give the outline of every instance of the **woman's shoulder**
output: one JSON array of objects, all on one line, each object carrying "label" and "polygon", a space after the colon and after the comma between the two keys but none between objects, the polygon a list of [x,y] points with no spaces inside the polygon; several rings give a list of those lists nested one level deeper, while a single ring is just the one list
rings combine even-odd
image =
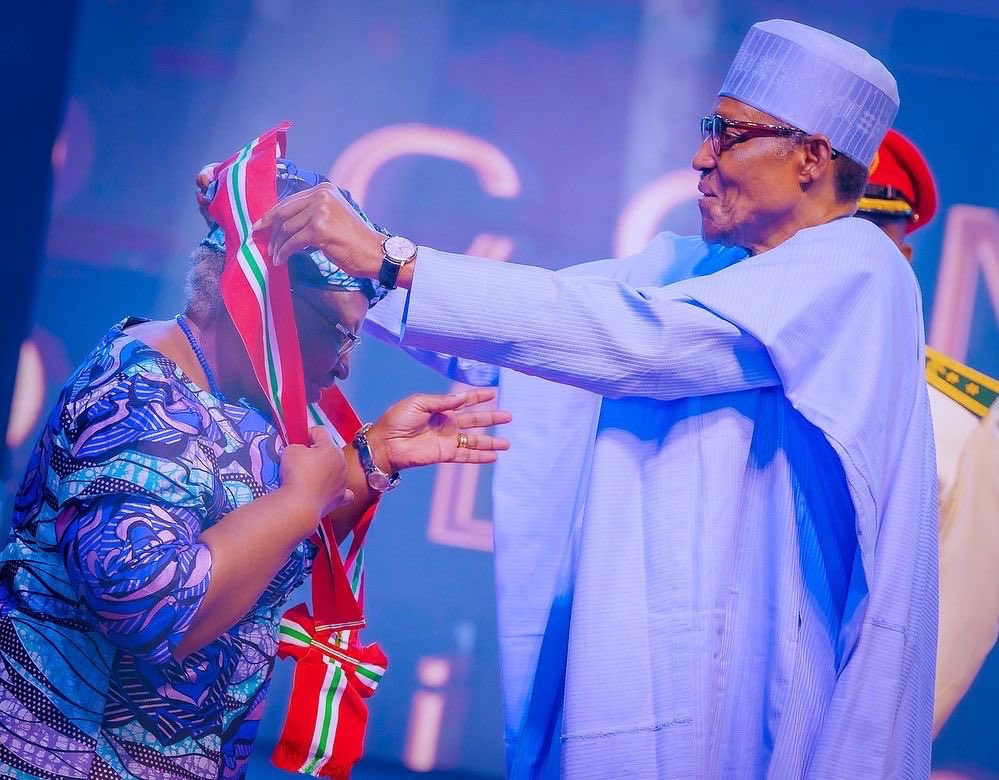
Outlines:
[{"label": "woman's shoulder", "polygon": [[131,328],[148,322],[139,318],[129,317],[115,324],[101,339],[75,370],[66,386],[68,400],[92,394],[95,389],[109,387],[131,377],[159,378],[164,381],[177,382],[180,378],[176,363],[143,341],[136,338]]},{"label": "woman's shoulder", "polygon": [[210,414],[174,361],[131,334],[129,326],[143,321],[128,317],[110,329],[78,367],[64,387],[60,403],[60,427],[72,439],[97,421],[120,428],[148,429],[159,427],[158,423],[175,419],[177,429],[195,433],[210,421]]},{"label": "woman's shoulder", "polygon": [[177,505],[202,505],[205,495],[212,493],[218,479],[217,455],[224,450],[226,438],[210,409],[206,407],[172,361],[128,332],[129,319],[111,328],[68,380],[49,425],[52,444],[49,464],[59,480],[54,490],[60,503],[82,494],[93,497],[107,494],[130,493],[156,497]]}]

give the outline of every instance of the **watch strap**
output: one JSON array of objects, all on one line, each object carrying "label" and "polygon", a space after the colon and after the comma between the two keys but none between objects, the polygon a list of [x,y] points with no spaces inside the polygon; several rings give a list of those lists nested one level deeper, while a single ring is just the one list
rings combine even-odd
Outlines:
[{"label": "watch strap", "polygon": [[352,444],[357,452],[368,483],[373,488],[385,492],[396,487],[402,479],[398,471],[390,475],[379,468],[374,460],[370,445],[367,439],[367,434],[373,424],[369,422],[363,426],[355,435]]},{"label": "watch strap", "polygon": [[[392,290],[396,288],[399,274],[403,266],[415,259],[418,248],[410,241],[401,237],[389,235],[382,242],[382,263],[379,270],[378,282],[381,287]],[[397,254],[392,254],[389,249],[389,243],[393,241],[411,247],[412,251],[408,257],[404,257]]]},{"label": "watch strap", "polygon": [[387,255],[383,254],[382,263],[379,271],[378,282],[383,287],[391,290],[396,288],[398,276],[403,265],[392,261]]}]

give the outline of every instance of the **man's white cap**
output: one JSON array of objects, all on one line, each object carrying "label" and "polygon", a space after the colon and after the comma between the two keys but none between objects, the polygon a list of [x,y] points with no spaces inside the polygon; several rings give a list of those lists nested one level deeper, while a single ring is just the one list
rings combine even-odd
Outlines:
[{"label": "man's white cap", "polygon": [[799,23],[780,19],[756,23],[746,36],[718,94],[739,100],[808,133],[825,135],[837,151],[868,167],[899,108],[899,98],[895,79],[883,64],[860,47],[828,33]]}]

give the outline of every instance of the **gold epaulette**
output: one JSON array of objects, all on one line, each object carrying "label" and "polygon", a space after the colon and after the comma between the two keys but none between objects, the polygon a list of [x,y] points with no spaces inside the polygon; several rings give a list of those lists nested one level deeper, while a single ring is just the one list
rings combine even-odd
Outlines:
[{"label": "gold epaulette", "polygon": [[857,211],[862,212],[881,214],[889,216],[910,217],[913,213],[913,209],[909,204],[902,200],[870,197],[864,196],[859,199],[857,206]]},{"label": "gold epaulette", "polygon": [[926,358],[926,375],[928,383],[980,418],[984,417],[999,395],[999,381],[973,369],[946,355],[928,346],[925,348]]}]

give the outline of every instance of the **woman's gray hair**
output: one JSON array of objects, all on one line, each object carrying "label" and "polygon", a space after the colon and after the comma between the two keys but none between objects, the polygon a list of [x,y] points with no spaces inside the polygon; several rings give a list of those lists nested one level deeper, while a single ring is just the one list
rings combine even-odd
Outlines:
[{"label": "woman's gray hair", "polygon": [[[225,315],[226,311],[221,291],[221,279],[224,267],[225,255],[217,249],[202,243],[191,253],[185,287],[185,313],[198,323],[205,324],[215,321],[217,317]],[[311,256],[304,252],[293,254],[288,263],[290,279],[309,287],[331,289],[340,292],[352,292],[348,289],[340,289],[324,284],[324,279]],[[368,296],[364,292],[353,290],[360,293]]]},{"label": "woman's gray hair", "polygon": [[225,311],[221,290],[221,281],[225,258],[223,253],[204,245],[199,245],[190,256],[189,269],[187,275],[185,289],[185,311],[195,322],[202,323],[211,322]]}]

